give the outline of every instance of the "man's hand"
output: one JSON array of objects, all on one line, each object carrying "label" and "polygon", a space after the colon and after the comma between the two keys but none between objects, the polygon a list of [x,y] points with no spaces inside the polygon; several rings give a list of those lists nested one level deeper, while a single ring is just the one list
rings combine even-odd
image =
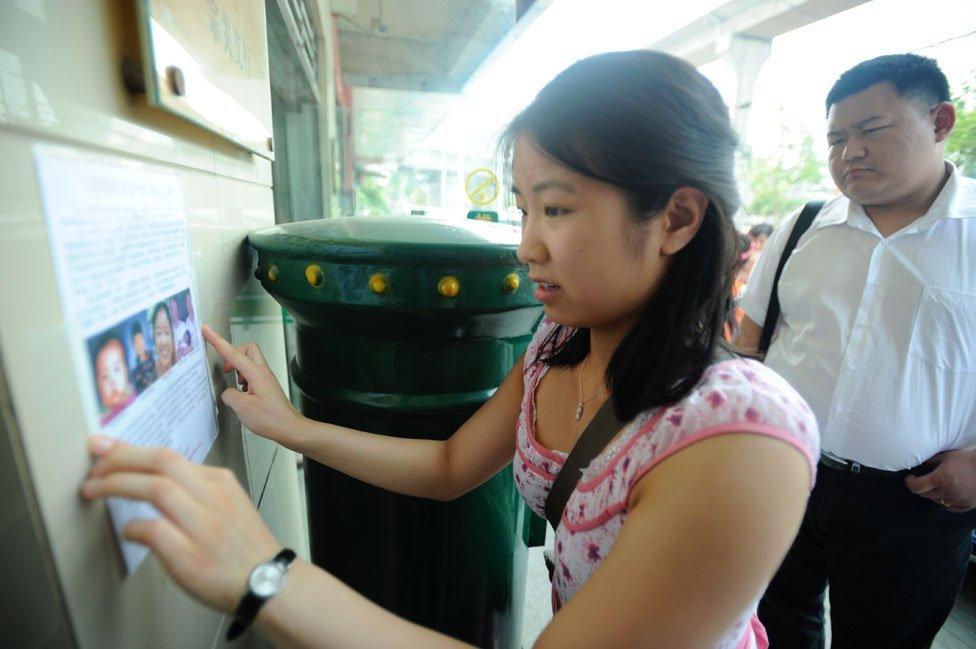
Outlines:
[{"label": "man's hand", "polygon": [[942,506],[955,513],[961,513],[976,508],[976,451],[952,450],[940,453],[932,457],[927,463],[937,465],[933,471],[921,477],[911,476],[906,477],[905,482],[909,490]]}]

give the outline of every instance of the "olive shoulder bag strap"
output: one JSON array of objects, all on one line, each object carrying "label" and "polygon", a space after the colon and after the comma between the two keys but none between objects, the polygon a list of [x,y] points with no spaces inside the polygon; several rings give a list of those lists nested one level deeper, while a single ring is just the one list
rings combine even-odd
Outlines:
[{"label": "olive shoulder bag strap", "polygon": [[[555,530],[558,526],[568,500],[580,480],[582,470],[599,454],[622,427],[624,423],[618,420],[615,414],[612,395],[604,403],[582,433],[569,454],[562,468],[557,475],[546,501],[545,510],[546,518]],[[544,551],[544,558],[551,582],[554,574],[554,560],[548,549]]]},{"label": "olive shoulder bag strap", "polygon": [[600,453],[625,424],[616,418],[613,406],[613,398],[609,397],[584,430],[575,444],[558,474],[547,498],[545,509],[546,518],[555,530],[558,526],[567,502],[580,479],[582,470]]}]

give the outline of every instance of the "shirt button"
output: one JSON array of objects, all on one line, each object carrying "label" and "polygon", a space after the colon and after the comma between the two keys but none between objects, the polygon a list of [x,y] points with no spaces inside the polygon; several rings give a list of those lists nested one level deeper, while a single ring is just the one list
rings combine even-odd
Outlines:
[{"label": "shirt button", "polygon": [[876,287],[880,286],[880,281],[876,279],[871,281],[871,285],[874,287]]},{"label": "shirt button", "polygon": [[846,365],[848,369],[852,370],[856,369],[857,365],[853,362],[848,362]]}]

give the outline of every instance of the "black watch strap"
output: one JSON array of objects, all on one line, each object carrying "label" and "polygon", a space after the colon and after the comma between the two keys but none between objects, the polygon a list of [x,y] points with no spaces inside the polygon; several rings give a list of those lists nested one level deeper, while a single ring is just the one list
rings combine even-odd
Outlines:
[{"label": "black watch strap", "polygon": [[[259,597],[251,591],[250,584],[247,589],[234,613],[234,618],[228,630],[226,637],[227,641],[236,640],[253,621],[268,598]],[[284,548],[270,562],[279,563],[286,567],[295,559],[296,554],[292,549]]]}]

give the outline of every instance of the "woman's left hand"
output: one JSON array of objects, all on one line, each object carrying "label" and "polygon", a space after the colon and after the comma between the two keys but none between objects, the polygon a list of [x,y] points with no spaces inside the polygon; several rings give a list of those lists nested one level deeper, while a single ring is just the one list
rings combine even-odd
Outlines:
[{"label": "woman's left hand", "polygon": [[122,533],[125,538],[148,546],[176,582],[193,597],[212,607],[228,613],[233,612],[245,590],[249,573],[259,563],[270,560],[282,547],[269,530],[232,472],[227,469],[195,465],[172,449],[137,447],[100,436],[91,436],[89,444],[91,452],[97,460],[81,490],[82,496],[89,499],[116,496],[151,502],[163,516],[154,520],[134,520],[126,525]]}]

